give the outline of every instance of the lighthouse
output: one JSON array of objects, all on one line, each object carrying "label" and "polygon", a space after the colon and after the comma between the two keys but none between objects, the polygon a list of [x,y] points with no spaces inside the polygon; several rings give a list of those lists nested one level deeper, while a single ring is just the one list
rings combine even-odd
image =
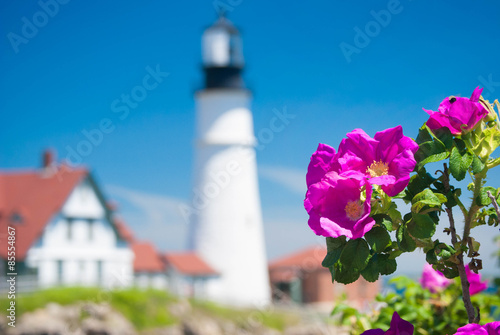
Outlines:
[{"label": "lighthouse", "polygon": [[242,76],[244,65],[240,33],[225,16],[221,16],[215,23],[204,31],[202,38],[202,56],[204,75],[204,87],[195,93],[196,107],[196,131],[193,182],[193,213],[191,217],[190,246],[196,252],[218,272],[219,276],[206,282],[205,297],[216,302],[235,305],[260,307],[271,302],[257,174],[255,148],[256,142],[250,105],[252,97],[251,92],[245,88]]}]

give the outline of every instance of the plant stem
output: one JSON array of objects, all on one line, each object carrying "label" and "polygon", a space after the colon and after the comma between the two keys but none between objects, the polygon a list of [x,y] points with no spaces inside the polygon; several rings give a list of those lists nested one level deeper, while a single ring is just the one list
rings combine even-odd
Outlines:
[{"label": "plant stem", "polygon": [[[480,318],[476,318],[474,308],[471,301],[469,289],[470,284],[467,279],[463,258],[462,248],[457,256],[459,263],[457,267],[459,273],[462,290],[462,298],[468,317],[468,323],[478,323]],[[463,234],[462,244],[467,240],[470,233],[470,227],[471,219],[477,210],[477,208],[473,210],[476,193],[476,189],[475,187],[473,201],[471,205],[471,208],[465,217],[464,236]],[[454,247],[458,241],[452,209],[447,206],[446,211],[448,215],[450,224],[451,240]],[[445,190],[448,193],[450,189],[449,182],[449,172],[446,163],[444,163],[444,167],[443,182]],[[480,180],[479,182],[479,189],[480,187]]]},{"label": "plant stem", "polygon": [[493,206],[497,215],[498,220],[500,220],[500,211],[499,206],[495,198],[490,191],[488,191],[486,192],[489,198],[491,199],[492,203]]},{"label": "plant stem", "polygon": [[490,169],[499,165],[500,165],[500,157],[489,161],[490,162],[487,162],[486,166],[489,170]]}]

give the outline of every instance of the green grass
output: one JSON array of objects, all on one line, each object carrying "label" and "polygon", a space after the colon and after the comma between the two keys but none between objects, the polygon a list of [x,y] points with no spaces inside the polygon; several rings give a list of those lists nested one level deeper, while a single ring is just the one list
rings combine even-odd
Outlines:
[{"label": "green grass", "polygon": [[[68,305],[83,301],[98,303],[107,302],[133,324],[137,330],[168,326],[178,323],[179,319],[171,314],[168,308],[170,304],[174,303],[178,300],[163,290],[148,290],[130,289],[109,291],[97,288],[79,287],[69,287],[65,288],[55,288],[43,290],[28,294],[16,294],[16,313],[18,317],[24,313],[45,307],[48,303],[53,302],[62,305]],[[250,309],[239,309],[221,306],[210,302],[191,300],[190,302],[194,313],[199,313],[219,319],[231,321],[241,328],[250,329],[255,323],[259,323],[267,327],[282,331],[288,326],[297,324],[299,320],[297,315],[277,311],[272,308],[262,310]],[[8,308],[10,301],[6,296],[0,298],[0,315]],[[83,313],[82,318],[87,317]]]},{"label": "green grass", "polygon": [[[115,309],[121,313],[139,330],[150,328],[166,326],[174,324],[179,321],[169,313],[168,307],[175,299],[166,292],[158,290],[142,290],[134,289],[107,291],[97,288],[69,287],[71,288],[56,288],[43,290],[28,294],[18,294],[16,297],[16,313],[18,317],[23,314],[45,306],[50,302],[66,305],[73,304],[80,301],[87,301],[96,303],[107,302]],[[0,299],[0,310],[4,311],[8,308],[10,301],[5,296]]]},{"label": "green grass", "polygon": [[238,326],[246,329],[251,327],[255,323],[259,323],[267,327],[282,331],[288,326],[297,324],[299,322],[299,318],[289,313],[285,313],[273,310],[271,306],[269,310],[245,309],[237,309],[228,307],[224,307],[211,302],[191,301],[193,308],[202,312],[207,315],[228,320],[233,322]]}]

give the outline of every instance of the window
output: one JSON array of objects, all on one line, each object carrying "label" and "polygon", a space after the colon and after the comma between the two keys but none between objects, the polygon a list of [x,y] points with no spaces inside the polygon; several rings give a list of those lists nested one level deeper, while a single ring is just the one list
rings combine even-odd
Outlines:
[{"label": "window", "polygon": [[18,224],[22,224],[24,221],[23,216],[17,211],[16,211],[12,213],[10,217],[10,223],[15,225]]},{"label": "window", "polygon": [[94,232],[95,220],[91,219],[89,219],[88,222],[88,240],[91,241],[94,239]]},{"label": "window", "polygon": [[63,280],[63,261],[61,260],[57,260],[57,280],[58,284],[62,284]]},{"label": "window", "polygon": [[97,263],[97,283],[100,287],[102,285],[103,279],[103,262],[102,260],[98,260]]},{"label": "window", "polygon": [[67,240],[71,241],[73,238],[73,219],[69,218],[67,220]]}]

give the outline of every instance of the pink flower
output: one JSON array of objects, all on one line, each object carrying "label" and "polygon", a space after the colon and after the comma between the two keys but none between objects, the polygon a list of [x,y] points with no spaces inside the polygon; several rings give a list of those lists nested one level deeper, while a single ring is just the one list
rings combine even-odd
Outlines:
[{"label": "pink flower", "polygon": [[420,278],[420,282],[423,288],[427,288],[433,293],[435,293],[446,287],[450,285],[452,281],[444,276],[440,271],[434,270],[430,264],[426,263],[423,270],[422,277]]},{"label": "pink flower", "polygon": [[328,145],[320,143],[315,153],[312,155],[310,163],[308,167],[308,171],[306,177],[306,182],[308,187],[313,184],[319,182],[324,177],[327,172],[332,171],[338,171],[338,164],[336,158],[336,154],[335,149]]},{"label": "pink flower", "polygon": [[481,282],[481,276],[479,273],[477,274],[470,270],[469,266],[468,264],[465,268],[467,278],[470,284],[469,290],[470,294],[470,295],[474,295],[482,291],[487,289],[488,285],[486,280],[483,282]]},{"label": "pink flower", "polygon": [[394,312],[391,322],[390,328],[385,332],[381,329],[374,329],[365,331],[360,335],[412,335],[414,331],[414,327],[411,323],[400,318],[399,314],[396,312]]},{"label": "pink flower", "polygon": [[318,235],[333,237],[345,236],[349,238],[359,238],[372,228],[375,222],[369,215],[371,208],[370,203],[372,191],[371,186],[361,178],[352,178],[340,175],[334,171],[327,172],[329,166],[326,162],[331,158],[332,153],[327,146],[320,144],[316,153],[311,157],[311,161],[306,178],[308,185],[304,206],[310,217],[308,222],[311,229]]},{"label": "pink flower", "polygon": [[463,327],[459,328],[455,334],[453,335],[499,335],[500,333],[500,321],[495,321],[497,322],[493,322],[486,324],[483,326],[476,324],[469,324]]},{"label": "pink flower", "polygon": [[426,124],[431,129],[437,129],[443,127],[447,127],[453,135],[461,135],[463,131],[467,132],[474,128],[478,122],[488,114],[488,112],[484,106],[478,102],[483,89],[477,87],[472,94],[471,98],[455,97],[445,98],[439,106],[438,111],[425,110],[430,116]]},{"label": "pink flower", "polygon": [[403,135],[402,127],[398,126],[375,133],[374,138],[369,137],[363,130],[357,129],[347,134],[347,139],[343,139],[339,147],[338,160],[342,174],[355,177],[362,176],[366,176],[369,180],[369,184],[381,185],[383,191],[390,196],[394,196],[401,192],[408,184],[410,178],[410,174],[413,170],[416,164],[414,157],[415,152],[418,150],[418,145],[411,139]]}]

